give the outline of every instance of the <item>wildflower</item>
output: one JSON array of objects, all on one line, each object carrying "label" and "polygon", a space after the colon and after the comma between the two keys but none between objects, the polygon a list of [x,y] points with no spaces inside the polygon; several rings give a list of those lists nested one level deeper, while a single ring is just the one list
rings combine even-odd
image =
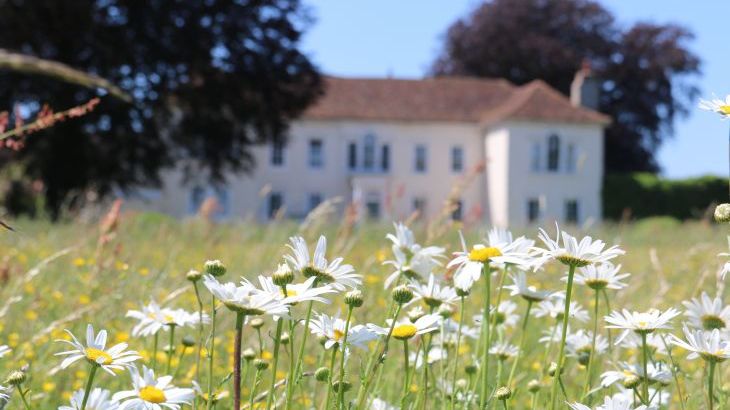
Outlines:
[{"label": "wildflower", "polygon": [[[95,388],[90,391],[85,408],[87,410],[117,410],[120,405],[111,399],[111,393],[107,390],[100,388]],[[82,388],[73,393],[70,400],[70,406],[60,406],[57,410],[80,410],[82,404],[85,391]]]},{"label": "wildflower", "polygon": [[[574,237],[564,231],[560,231],[556,223],[557,234],[554,240],[549,237],[546,231],[540,228],[538,236],[546,246],[546,249],[538,248],[534,249],[543,255],[537,259],[534,265],[536,270],[550,260],[557,260],[566,265],[577,267],[583,267],[599,263],[606,262],[626,252],[615,246],[605,249],[606,244],[600,240],[593,240],[590,236],[586,236],[579,241]],[[562,245],[559,243],[562,235]]]},{"label": "wildflower", "polygon": [[[340,349],[344,348],[340,346],[345,334],[346,321],[339,318],[339,314],[333,317],[325,314],[318,314],[317,317],[313,318],[309,325],[310,330],[314,335],[325,338],[324,346],[326,350],[336,345]],[[368,341],[374,340],[377,336],[364,325],[349,326],[347,340],[347,344],[353,346],[366,350]]]},{"label": "wildflower", "polygon": [[22,370],[15,370],[10,373],[7,377],[4,382],[11,386],[19,386],[23,384],[27,379],[27,374]]},{"label": "wildflower", "polygon": [[65,330],[71,337],[73,341],[62,340],[58,340],[58,342],[66,343],[72,346],[72,350],[56,353],[57,356],[69,356],[61,362],[61,368],[66,368],[80,359],[85,359],[92,364],[100,367],[111,375],[115,375],[114,370],[121,370],[131,366],[134,361],[141,358],[136,351],[127,350],[127,343],[120,343],[106,350],[107,334],[107,330],[102,330],[95,336],[93,327],[90,323],[87,327],[86,338],[86,346],[79,342],[77,338],[69,331]]},{"label": "wildflower", "polygon": [[671,372],[664,363],[660,362],[652,363],[647,363],[647,373],[648,377],[645,377],[644,371],[642,366],[638,364],[631,364],[624,362],[619,362],[619,370],[613,370],[604,372],[601,376],[601,385],[606,388],[617,382],[621,382],[626,387],[627,384],[631,385],[631,380],[638,377],[640,379],[648,379],[649,382],[656,382],[665,385],[669,384],[672,380],[672,376]]},{"label": "wildflower", "polygon": [[[649,410],[648,406],[642,405],[635,407],[633,399],[629,399],[623,396],[616,395],[614,396],[609,396],[604,398],[604,403],[595,408],[595,410]],[[567,403],[572,410],[591,410],[591,407],[578,403]]]},{"label": "wildflower", "polygon": [[195,283],[199,281],[202,277],[202,273],[196,270],[189,270],[186,274],[186,279],[191,282]]},{"label": "wildflower", "polygon": [[294,275],[290,267],[286,264],[279,264],[276,271],[272,275],[272,280],[274,284],[280,287],[283,287],[292,283],[294,279]]},{"label": "wildflower", "polygon": [[207,260],[204,265],[204,269],[206,273],[215,277],[219,277],[224,275],[227,271],[226,266],[219,260]]},{"label": "wildflower", "polygon": [[172,410],[176,410],[180,409],[182,405],[190,405],[194,397],[194,393],[193,389],[185,388],[176,388],[171,384],[172,376],[164,376],[156,378],[153,370],[143,366],[142,373],[135,368],[129,368],[133,386],[133,390],[122,391],[113,395],[112,400],[120,402],[119,410],[159,410],[163,407]]},{"label": "wildflower", "polygon": [[[646,334],[646,346],[652,354],[656,354],[667,355],[667,346],[661,335],[654,333]],[[628,349],[636,349],[638,350],[643,349],[643,343],[642,337],[635,333],[631,333],[619,343],[614,343]]]},{"label": "wildflower", "polygon": [[[428,352],[427,363],[430,365],[442,360],[446,359],[448,356],[447,350],[437,346],[433,346]],[[409,361],[415,363],[415,368],[418,369],[422,367],[424,362],[423,357],[423,349],[419,349],[415,352],[410,353],[409,357]]]},{"label": "wildflower", "polygon": [[363,296],[361,290],[355,289],[345,294],[344,299],[345,304],[353,308],[357,308],[362,306],[364,301],[363,300]]},{"label": "wildflower", "polygon": [[719,98],[713,98],[712,100],[708,100],[700,99],[698,107],[703,110],[714,112],[720,115],[722,119],[727,119],[730,115],[730,94],[724,100]]},{"label": "wildflower", "polygon": [[[550,317],[559,321],[563,319],[565,298],[564,293],[560,292],[559,293],[555,293],[553,298],[541,301],[534,309],[534,314],[536,318],[545,317]],[[570,317],[581,322],[587,322],[589,319],[589,315],[581,305],[574,301],[570,301]]]},{"label": "wildflower", "polygon": [[625,309],[620,312],[616,311],[612,312],[609,316],[605,316],[604,320],[609,324],[605,328],[615,328],[624,330],[615,343],[619,343],[632,331],[640,335],[644,335],[649,334],[659,329],[671,329],[670,321],[681,313],[675,309],[671,308],[666,311],[662,312],[656,309],[651,309],[646,312],[631,312]]},{"label": "wildflower", "polygon": [[[200,385],[196,381],[192,381],[192,384],[195,395],[199,396],[207,404],[209,400],[209,396],[207,392],[204,392]],[[229,397],[229,392],[226,390],[218,390],[220,391],[215,391],[211,394],[212,400],[211,404],[215,404],[221,400]]]},{"label": "wildflower", "polygon": [[412,322],[408,318],[398,321],[396,321],[394,325],[391,319],[387,320],[387,327],[382,327],[369,323],[368,328],[373,332],[380,335],[387,335],[390,329],[393,324],[392,337],[399,340],[407,340],[415,336],[435,331],[438,329],[438,325],[441,319],[439,315],[435,314],[427,314]]},{"label": "wildflower", "polygon": [[[192,313],[188,312],[183,309],[176,309],[162,308],[153,301],[147,305],[142,307],[142,310],[129,310],[125,316],[139,320],[139,322],[132,330],[132,335],[136,337],[153,335],[161,330],[168,330],[172,326],[180,327],[191,326],[197,326],[200,322],[200,315],[197,313]],[[207,314],[202,314],[203,323],[209,323],[210,319]]]},{"label": "wildflower", "polygon": [[715,208],[714,217],[717,222],[723,223],[730,222],[730,204],[724,203],[719,205]]},{"label": "wildflower", "polygon": [[407,304],[413,299],[414,295],[413,291],[406,285],[400,285],[393,289],[392,293],[392,297],[394,301],[400,305]]},{"label": "wildflower", "polygon": [[689,301],[682,302],[686,309],[685,314],[688,318],[690,325],[695,328],[704,330],[723,329],[727,328],[730,323],[730,306],[723,306],[722,300],[718,297],[711,299],[707,293],[703,292],[700,299],[694,298]]},{"label": "wildflower", "polygon": [[326,367],[319,367],[315,372],[315,380],[319,381],[320,382],[325,382],[329,381],[330,369]]},{"label": "wildflower", "polygon": [[[612,289],[617,290],[625,288],[627,285],[620,281],[630,276],[629,273],[618,274],[621,269],[621,265],[614,266],[610,261],[605,263],[590,265],[582,267],[575,273],[575,283],[587,286],[593,290]],[[567,282],[567,274],[562,280]]]},{"label": "wildflower", "polygon": [[[587,364],[591,354],[593,342],[593,333],[581,329],[574,333],[569,333],[566,339],[567,356],[576,357],[581,364]],[[594,354],[601,354],[605,352],[609,346],[607,340],[601,335],[596,335],[595,351]]]},{"label": "wildflower", "polygon": [[6,345],[0,345],[0,359],[11,352],[11,349]]},{"label": "wildflower", "polygon": [[392,266],[396,269],[385,279],[384,288],[388,288],[402,276],[408,279],[420,279],[431,273],[433,269],[441,265],[440,259],[443,257],[444,249],[436,246],[423,247],[415,242],[414,236],[411,230],[402,223],[395,224],[396,234],[389,234],[385,236],[393,243],[392,248],[394,259],[383,262],[383,264]]},{"label": "wildflower", "polygon": [[243,281],[241,287],[229,282],[222,284],[210,275],[206,275],[203,280],[204,284],[215,297],[223,302],[226,307],[235,312],[250,316],[264,315],[265,314],[275,316],[287,316],[289,307],[280,298],[268,292],[264,292],[256,288],[251,284]]},{"label": "wildflower", "polygon": [[[507,300],[501,302],[497,307],[492,306],[490,312],[492,316],[491,320],[494,324],[501,325],[505,327],[512,327],[516,325],[519,320],[519,315],[515,314],[517,306],[514,302]],[[473,320],[474,324],[480,326],[483,318],[483,311],[473,316]]]},{"label": "wildflower", "polygon": [[454,289],[448,286],[441,286],[436,280],[435,276],[431,273],[429,276],[428,281],[425,285],[413,280],[408,285],[413,291],[415,297],[413,301],[421,300],[429,307],[435,308],[444,303],[450,304],[453,303],[459,299]]},{"label": "wildflower", "polygon": [[[309,301],[316,301],[321,303],[330,304],[329,300],[321,296],[322,295],[336,292],[331,286],[327,285],[316,287],[314,285],[317,278],[311,277],[301,283],[296,284],[290,283],[285,286],[286,295],[284,295],[284,287],[276,284],[272,277],[258,276],[258,279],[262,293],[266,293],[279,300],[283,303],[292,304]],[[254,287],[256,286],[244,278],[243,283],[248,286]]]},{"label": "wildflower", "polygon": [[504,386],[498,388],[495,393],[495,397],[499,400],[503,401],[509,399],[512,395],[512,393],[509,387]]},{"label": "wildflower", "polygon": [[381,399],[376,397],[371,400],[369,410],[396,410],[400,408],[396,406],[394,406]]},{"label": "wildflower", "polygon": [[341,291],[347,288],[354,288],[359,286],[362,282],[361,275],[354,274],[354,268],[348,264],[342,264],[343,258],[336,258],[329,263],[325,257],[327,243],[325,236],[320,236],[312,258],[310,259],[309,251],[305,240],[301,237],[291,237],[288,246],[293,253],[283,256],[293,269],[302,273],[306,278],[315,277],[317,280],[317,284],[329,284],[336,290]]},{"label": "wildflower", "polygon": [[507,342],[500,342],[495,344],[489,349],[489,353],[497,357],[501,361],[507,360],[507,359],[515,357],[519,351],[518,347]]},{"label": "wildflower", "polygon": [[530,302],[540,302],[550,297],[554,293],[550,291],[540,291],[534,286],[528,285],[525,272],[523,271],[519,271],[515,274],[509,274],[514,284],[505,286],[505,289],[511,290],[510,295],[513,296],[519,296]]},{"label": "wildflower", "polygon": [[723,337],[718,329],[713,329],[712,331],[696,330],[691,330],[685,326],[683,329],[686,342],[671,334],[671,343],[680,347],[690,352],[687,357],[690,361],[699,357],[706,361],[715,363],[724,361],[730,357],[730,341]]}]

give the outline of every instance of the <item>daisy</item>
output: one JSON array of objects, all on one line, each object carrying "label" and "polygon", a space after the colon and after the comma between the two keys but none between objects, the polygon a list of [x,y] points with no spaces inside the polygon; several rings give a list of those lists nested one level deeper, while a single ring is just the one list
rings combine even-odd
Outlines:
[{"label": "daisy", "polygon": [[164,408],[171,410],[176,410],[180,409],[182,405],[190,405],[194,397],[194,393],[193,389],[185,388],[177,388],[170,384],[172,380],[172,376],[163,376],[155,379],[154,371],[143,366],[142,374],[135,368],[129,368],[133,386],[133,390],[122,391],[114,394],[112,400],[121,402],[119,406],[119,410],[160,410]]},{"label": "daisy", "polygon": [[435,263],[440,264],[437,259],[443,256],[444,248],[434,246],[424,247],[415,242],[415,237],[412,231],[405,225],[399,222],[400,223],[393,223],[396,231],[395,235],[389,233],[385,236],[393,243],[393,250],[398,249],[407,255],[412,256],[420,253],[433,259]]},{"label": "daisy", "polygon": [[121,370],[131,366],[134,361],[141,358],[136,351],[124,350],[128,347],[127,343],[120,343],[106,350],[107,334],[107,330],[102,330],[95,335],[93,327],[90,323],[87,327],[86,338],[86,346],[79,342],[77,338],[68,330],[64,330],[71,336],[72,340],[56,340],[70,345],[74,348],[72,350],[56,353],[57,356],[69,356],[62,361],[60,366],[64,369],[79,360],[85,359],[92,364],[100,367],[111,375],[115,375],[114,370]]},{"label": "daisy", "polygon": [[723,306],[722,300],[718,298],[711,299],[707,293],[703,292],[700,299],[694,298],[689,301],[681,302],[686,307],[685,316],[688,316],[689,324],[694,328],[707,330],[720,329],[726,329],[730,323],[730,306]]},{"label": "daisy", "polygon": [[[517,306],[514,302],[508,300],[500,302],[498,308],[492,306],[489,314],[493,315],[490,319],[494,324],[503,326],[507,328],[510,328],[515,326],[519,320],[519,315],[515,314]],[[472,321],[473,319],[474,324],[480,326],[483,318],[483,311],[478,314],[473,316]]]},{"label": "daisy", "polygon": [[489,349],[489,353],[495,356],[500,360],[503,361],[516,356],[519,351],[518,347],[507,342],[499,342],[494,345]]},{"label": "daisy", "polygon": [[211,275],[205,275],[203,280],[204,284],[215,297],[220,300],[232,311],[243,314],[247,316],[256,316],[265,314],[280,317],[288,317],[289,306],[282,300],[270,293],[262,291],[254,286],[249,282],[245,281],[239,286],[229,282],[222,284],[215,278]]},{"label": "daisy", "polygon": [[[570,356],[581,358],[582,357],[590,354],[592,349],[593,333],[589,331],[586,331],[581,329],[574,333],[567,334],[566,345],[569,357]],[[608,349],[609,345],[606,339],[601,335],[596,335],[596,354],[602,354]]]},{"label": "daisy", "polygon": [[550,297],[554,293],[550,291],[543,291],[539,290],[534,286],[528,285],[525,272],[523,271],[518,271],[517,274],[509,274],[514,284],[505,286],[505,289],[510,289],[510,296],[516,296],[518,295],[529,302],[540,302]]},{"label": "daisy", "polygon": [[413,290],[414,298],[411,303],[415,301],[421,300],[428,306],[432,308],[436,308],[444,303],[451,304],[457,301],[459,297],[454,289],[448,286],[441,286],[436,280],[435,276],[431,273],[429,276],[427,284],[422,284],[416,281],[412,280],[408,286]]},{"label": "daisy", "polygon": [[711,100],[700,99],[698,107],[703,110],[714,112],[720,115],[722,119],[726,119],[730,117],[730,95],[727,95],[724,100],[716,97]]},{"label": "daisy", "polygon": [[715,363],[724,361],[730,357],[730,341],[723,337],[718,329],[713,329],[712,331],[696,330],[690,330],[686,325],[683,329],[686,342],[671,334],[671,343],[684,349],[690,352],[687,357],[690,361],[699,357],[706,361]]},{"label": "daisy", "polygon": [[164,327],[162,308],[155,302],[152,301],[148,305],[143,306],[141,310],[130,310],[126,313],[126,317],[137,319],[139,322],[132,330],[132,336],[137,337],[144,337],[156,334],[160,330]]},{"label": "daisy", "polygon": [[646,312],[631,312],[625,309],[620,312],[616,311],[612,312],[609,316],[605,316],[604,319],[609,324],[605,328],[615,328],[624,330],[615,343],[619,343],[632,331],[640,335],[644,335],[649,334],[659,329],[671,329],[670,321],[681,313],[677,309],[671,308],[666,311],[662,312],[656,309],[651,309]]},{"label": "daisy", "polygon": [[10,399],[10,395],[12,392],[12,387],[7,387],[0,385],[0,409],[3,409],[4,407]]},{"label": "daisy", "polygon": [[[625,252],[616,246],[605,249],[606,245],[602,240],[593,240],[590,236],[586,236],[579,241],[574,237],[565,232],[560,230],[556,223],[556,228],[557,232],[554,240],[550,238],[546,231],[540,228],[538,236],[546,246],[546,249],[540,248],[535,248],[535,250],[543,255],[536,260],[534,266],[536,270],[550,260],[557,260],[566,265],[577,267],[583,267],[594,264],[606,262],[616,257],[625,253]],[[560,243],[562,236],[562,246]]]},{"label": "daisy", "polygon": [[399,279],[402,277],[412,280],[419,280],[430,274],[433,270],[441,265],[440,259],[442,251],[436,254],[432,252],[431,248],[418,249],[413,253],[408,253],[399,248],[394,246],[393,251],[394,259],[385,261],[382,264],[392,266],[395,270],[384,280],[384,288],[388,288]]},{"label": "daisy", "polygon": [[[654,354],[667,355],[667,344],[661,335],[656,333],[646,334],[646,344],[648,349]],[[631,333],[619,343],[615,344],[627,349],[643,349],[643,342],[642,337],[634,333]]]},{"label": "daisy", "polygon": [[[630,273],[619,273],[621,269],[621,265],[615,266],[609,262],[604,262],[606,263],[585,266],[580,268],[576,273],[574,279],[575,283],[587,286],[592,289],[596,290],[609,289],[619,290],[624,288],[628,285],[620,281],[630,276]],[[567,274],[562,278],[563,282],[568,280]]]},{"label": "daisy", "polygon": [[0,345],[0,359],[11,352],[11,349],[6,345]]},{"label": "daisy", "polygon": [[485,264],[493,264],[497,267],[502,267],[508,264],[524,267],[531,266],[532,258],[529,251],[534,243],[523,236],[513,240],[510,231],[494,228],[488,234],[488,246],[481,244],[474,244],[470,251],[461,235],[462,251],[454,253],[454,258],[448,263],[447,268],[455,268],[454,283],[457,288],[464,290],[469,290],[482,274]]},{"label": "daisy", "polygon": [[396,410],[400,408],[396,406],[394,406],[385,401],[381,399],[376,397],[377,398],[374,398],[370,401],[369,410]]},{"label": "daisy", "polygon": [[[329,300],[320,295],[337,292],[333,288],[328,285],[314,287],[315,277],[311,277],[301,283],[295,284],[290,284],[286,285],[286,295],[282,292],[285,290],[274,283],[271,277],[259,275],[258,278],[259,283],[263,292],[267,293],[278,299],[284,303],[291,304],[308,301],[316,301],[321,303],[330,304]],[[247,284],[254,286],[252,283],[244,279]]]},{"label": "daisy", "polygon": [[[324,346],[326,350],[336,345],[341,350],[340,342],[344,339],[346,322],[340,318],[339,314],[333,317],[325,314],[317,314],[317,317],[311,320],[309,324],[310,331],[317,336],[325,339]],[[349,326],[347,340],[347,346],[354,346],[363,349],[367,349],[367,343],[377,338],[377,335],[363,325]]]},{"label": "daisy", "polygon": [[[199,396],[206,404],[208,401],[208,392],[203,390],[201,386],[196,381],[192,381],[193,390],[197,396]],[[221,391],[214,391],[212,395],[213,399],[212,404],[216,404],[219,401],[228,397],[229,395],[228,391],[225,390]]]},{"label": "daisy", "polygon": [[[633,365],[625,362],[619,362],[619,370],[607,371],[601,374],[601,386],[608,387],[617,382],[621,382],[623,386],[627,383],[632,383],[637,379],[645,379],[643,367],[637,363]],[[648,379],[650,383],[658,383],[662,385],[668,385],[671,381],[673,376],[671,372],[664,363],[660,362],[653,363],[649,362],[647,368]]]},{"label": "daisy", "polygon": [[[394,323],[391,336],[396,339],[401,340],[407,340],[417,335],[420,335],[438,330],[441,318],[438,314],[427,314],[413,322],[406,318]],[[377,334],[387,336],[393,323],[392,319],[388,319],[387,324],[388,326],[384,328],[373,324],[369,324],[368,327],[371,331]]]},{"label": "daisy", "polygon": [[328,263],[325,257],[327,244],[325,236],[320,236],[313,255],[311,259],[306,242],[302,237],[291,237],[288,246],[292,253],[284,256],[285,260],[290,264],[293,270],[301,272],[306,278],[313,277],[317,278],[317,284],[330,284],[335,290],[342,291],[348,288],[354,289],[362,283],[361,275],[355,274],[352,266],[348,264],[342,264],[344,258],[338,257]]},{"label": "daisy", "polygon": [[[637,407],[634,406],[634,400],[621,395],[613,395],[615,396],[604,397],[604,403],[594,408],[597,410],[649,410],[644,404]],[[572,410],[592,410],[591,407],[575,402],[577,403],[567,403]]]},{"label": "daisy", "polygon": [[[115,401],[111,400],[111,393],[107,390],[100,388],[95,388],[90,391],[85,408],[87,410],[116,410],[120,407]],[[83,389],[79,389],[71,395],[70,406],[62,406],[58,407],[58,410],[80,410],[85,392]]]},{"label": "daisy", "polygon": [[[556,292],[552,298],[541,301],[534,309],[534,314],[536,318],[545,317],[550,317],[559,321],[563,318],[565,306],[565,297],[563,292]],[[586,322],[589,320],[589,316],[586,310],[578,303],[574,301],[570,301],[570,317],[581,322]]]},{"label": "daisy", "polygon": [[[438,346],[434,346],[429,349],[427,363],[430,365],[442,360],[445,360],[448,356],[447,350]],[[415,363],[415,368],[421,368],[423,364],[423,350],[418,348],[417,352],[412,352],[409,356],[409,360],[411,363]]]}]

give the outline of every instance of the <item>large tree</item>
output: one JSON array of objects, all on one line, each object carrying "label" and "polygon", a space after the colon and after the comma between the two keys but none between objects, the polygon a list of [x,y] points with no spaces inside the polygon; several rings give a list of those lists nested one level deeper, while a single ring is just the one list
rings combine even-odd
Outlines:
[{"label": "large tree", "polygon": [[[56,211],[62,203],[89,189],[105,194],[118,187],[123,189],[158,183],[160,170],[183,159],[193,159],[195,172],[204,172],[219,181],[227,171],[248,172],[254,165],[250,150],[252,145],[284,137],[289,122],[321,93],[321,80],[314,65],[298,48],[302,32],[311,23],[307,13],[298,0],[210,0],[202,1],[172,0],[7,0],[0,2],[0,47],[62,63],[107,79],[133,98],[131,103],[107,96],[94,112],[78,120],[61,123],[45,131],[28,136],[23,151],[2,153],[0,165],[22,164],[27,177],[42,181],[49,209]],[[30,117],[46,103],[55,108],[69,108],[106,92],[52,79],[10,71],[0,73],[0,104],[6,107],[17,105]]]},{"label": "large tree", "polygon": [[687,46],[693,36],[689,30],[674,24],[638,23],[627,29],[616,23],[614,16],[597,2],[589,0],[489,0],[474,9],[470,14],[456,22],[448,29],[442,51],[431,68],[434,75],[462,75],[505,78],[518,85],[540,78],[567,95],[571,81],[584,60],[590,61],[595,74],[603,81],[599,109],[614,119],[606,131],[605,163],[607,172],[642,171],[655,171],[659,169],[655,154],[662,141],[672,136],[674,119],[685,114],[698,91],[692,77],[699,73],[700,60]]}]

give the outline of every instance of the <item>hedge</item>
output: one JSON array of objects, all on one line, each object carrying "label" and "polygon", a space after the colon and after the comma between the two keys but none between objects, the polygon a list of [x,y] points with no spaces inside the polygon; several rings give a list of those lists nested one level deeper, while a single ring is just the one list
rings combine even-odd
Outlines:
[{"label": "hedge", "polygon": [[711,176],[707,176],[677,180],[664,179],[654,174],[646,173],[635,173],[633,174],[610,174],[605,177],[603,188],[603,210],[605,219],[640,218],[654,216],[669,216],[679,219],[701,218],[713,204],[728,202],[729,196],[728,179]]}]

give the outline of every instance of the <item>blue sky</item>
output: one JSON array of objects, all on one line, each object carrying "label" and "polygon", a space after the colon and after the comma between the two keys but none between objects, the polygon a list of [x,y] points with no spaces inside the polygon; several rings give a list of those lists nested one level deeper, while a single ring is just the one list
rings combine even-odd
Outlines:
[{"label": "blue sky", "polygon": [[[325,73],[344,76],[371,76],[422,77],[439,49],[442,37],[449,25],[481,2],[473,0],[305,0],[316,18],[316,22],[304,38],[303,48]],[[603,5],[614,13],[619,23],[627,26],[639,20],[662,23],[674,22],[687,26],[697,35],[691,46],[703,61],[702,73],[698,80],[703,95],[710,96],[714,93],[720,96],[730,93],[730,55],[727,40],[726,20],[730,12],[730,2],[717,0],[602,0]],[[675,137],[664,144],[659,153],[659,159],[664,175],[673,178],[710,174],[727,175],[728,163],[728,122],[722,122],[712,115],[694,108],[688,118],[677,120]]]}]

